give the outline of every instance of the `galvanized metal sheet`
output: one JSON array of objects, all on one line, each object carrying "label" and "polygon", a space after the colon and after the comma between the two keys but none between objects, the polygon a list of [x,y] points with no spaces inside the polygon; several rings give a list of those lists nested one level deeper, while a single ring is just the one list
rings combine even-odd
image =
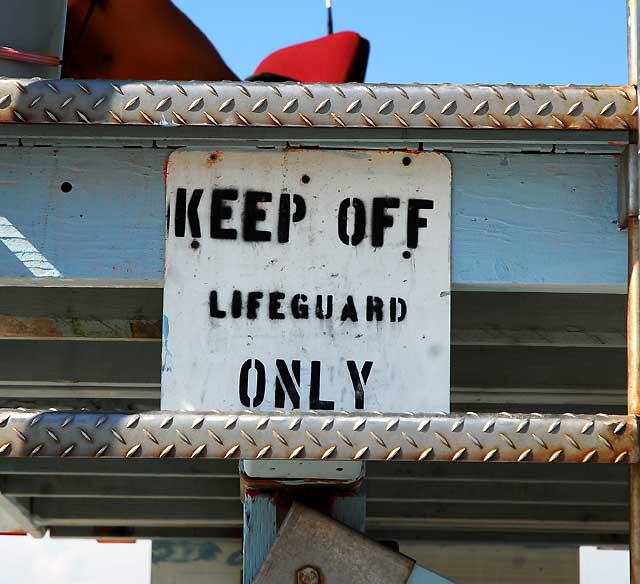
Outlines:
[{"label": "galvanized metal sheet", "polygon": [[162,408],[171,409],[235,411],[244,407],[260,410],[291,409],[390,411],[402,408],[421,412],[449,409],[450,252],[451,169],[446,157],[431,153],[411,153],[287,151],[262,153],[178,152],[171,156],[167,171],[168,224],[165,273]]},{"label": "galvanized metal sheet", "polygon": [[639,461],[636,420],[634,416],[509,414],[360,414],[307,412],[247,413],[224,414],[220,413],[152,412],[140,414],[115,414],[13,410],[1,410],[0,415],[0,457],[165,458],[184,458],[316,460],[404,460],[420,462],[439,461],[460,462],[629,463]]},{"label": "galvanized metal sheet", "polygon": [[629,87],[591,86],[444,85],[330,84],[204,82],[32,80],[0,79],[0,123],[127,124],[174,126],[188,125],[223,126],[370,128],[552,129],[557,130],[632,129],[637,127],[635,91]]}]

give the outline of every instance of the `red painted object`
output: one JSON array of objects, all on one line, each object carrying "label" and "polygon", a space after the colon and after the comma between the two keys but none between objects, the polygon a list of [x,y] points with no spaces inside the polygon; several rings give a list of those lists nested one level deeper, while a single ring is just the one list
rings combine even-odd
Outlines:
[{"label": "red painted object", "polygon": [[250,79],[267,81],[290,80],[308,83],[317,82],[335,83],[356,82],[364,82],[369,53],[369,42],[354,32],[341,32],[281,49],[271,54],[262,61]]},{"label": "red painted object", "polygon": [[8,47],[0,46],[0,59],[4,59],[9,60],[34,64],[46,65],[55,67],[60,65],[60,60],[58,57],[42,55],[36,53],[18,50]]}]

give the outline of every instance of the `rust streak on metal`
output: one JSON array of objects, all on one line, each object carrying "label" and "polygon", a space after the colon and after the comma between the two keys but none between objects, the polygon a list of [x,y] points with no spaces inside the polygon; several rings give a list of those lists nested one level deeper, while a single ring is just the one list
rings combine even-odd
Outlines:
[{"label": "rust streak on metal", "polygon": [[218,163],[222,158],[222,152],[220,151],[214,151],[216,152],[211,152],[210,156],[207,159],[207,164],[211,166],[212,166]]},{"label": "rust streak on metal", "polygon": [[160,339],[162,334],[162,322],[158,320],[159,321],[132,321],[130,324],[132,338],[147,339]]},{"label": "rust streak on metal", "polygon": [[0,338],[79,338],[144,339],[152,340],[161,338],[162,324],[160,320],[88,320],[72,318],[28,317],[20,316],[0,315]]},{"label": "rust streak on metal", "polygon": [[5,315],[0,315],[0,337],[61,337],[63,334],[52,319],[45,317],[22,318]]},{"label": "rust streak on metal", "polygon": [[639,221],[638,216],[630,216],[628,222],[628,264],[629,272],[628,295],[627,330],[628,376],[628,414],[640,414],[640,287],[640,261],[638,245],[639,241],[638,235]]}]

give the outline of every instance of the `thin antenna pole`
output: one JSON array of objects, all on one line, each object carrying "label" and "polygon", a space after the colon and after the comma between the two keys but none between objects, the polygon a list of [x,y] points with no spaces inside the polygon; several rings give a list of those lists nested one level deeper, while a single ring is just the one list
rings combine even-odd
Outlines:
[{"label": "thin antenna pole", "polygon": [[638,0],[627,0],[628,34],[628,57],[629,79],[629,85],[638,85],[638,70],[639,66],[638,57]]},{"label": "thin antenna pole", "polygon": [[327,14],[327,25],[328,35],[334,34],[333,33],[333,25],[332,4],[332,0],[326,0]]}]

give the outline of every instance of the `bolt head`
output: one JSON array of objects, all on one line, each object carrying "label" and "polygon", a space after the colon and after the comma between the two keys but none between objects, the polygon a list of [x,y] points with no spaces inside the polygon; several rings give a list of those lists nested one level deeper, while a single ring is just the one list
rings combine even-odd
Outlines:
[{"label": "bolt head", "polygon": [[297,570],[297,584],[321,584],[320,575],[317,569],[310,566],[306,566]]}]

